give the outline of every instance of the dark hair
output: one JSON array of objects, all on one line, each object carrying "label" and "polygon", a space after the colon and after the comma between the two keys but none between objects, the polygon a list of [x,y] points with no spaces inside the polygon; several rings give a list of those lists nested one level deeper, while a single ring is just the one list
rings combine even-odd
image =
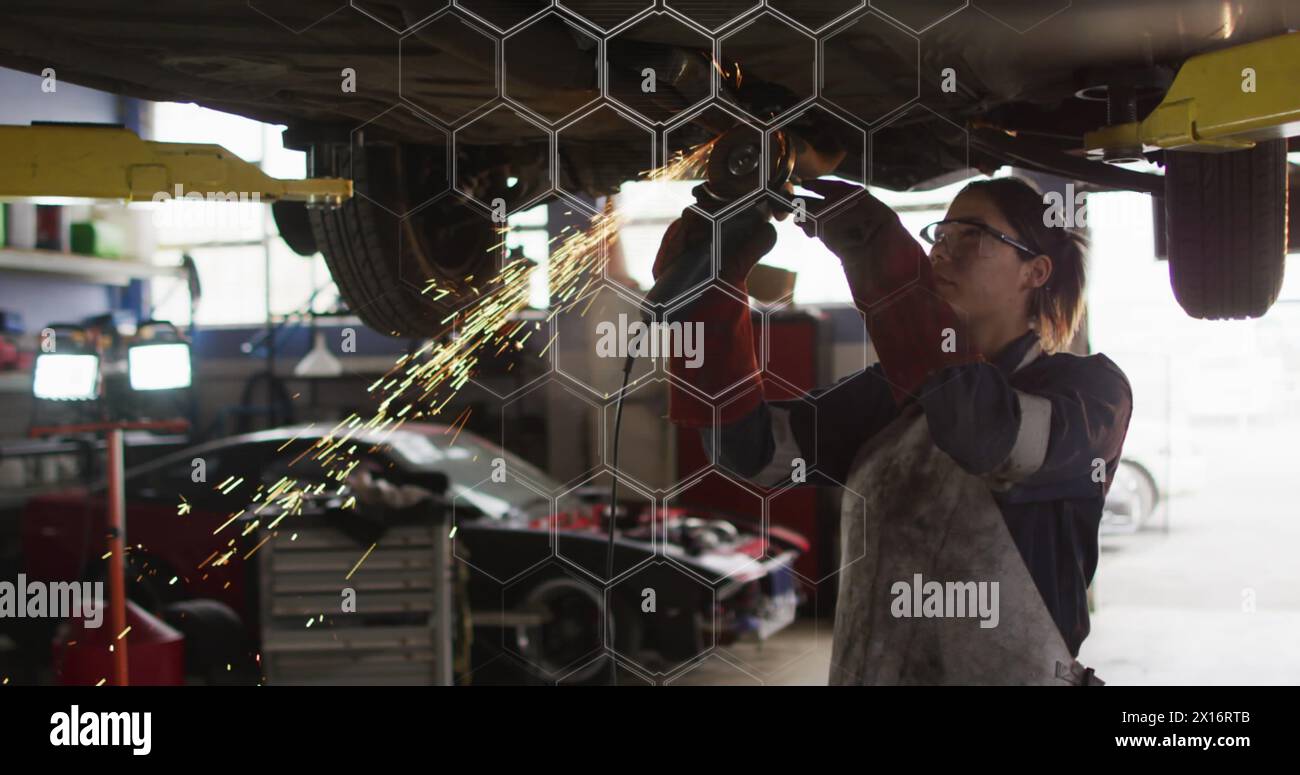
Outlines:
[{"label": "dark hair", "polygon": [[[1052,272],[1046,283],[1031,295],[1029,315],[1038,332],[1043,349],[1048,353],[1066,349],[1078,328],[1083,315],[1088,240],[1081,232],[1063,227],[1046,225],[1046,207],[1041,191],[1030,182],[1018,177],[1006,177],[970,182],[959,194],[978,193],[987,197],[998,209],[1017,235],[1032,249],[1052,259]],[[1018,250],[1024,261],[1033,257]],[[1067,202],[1064,206],[1073,207],[1074,202]]]}]

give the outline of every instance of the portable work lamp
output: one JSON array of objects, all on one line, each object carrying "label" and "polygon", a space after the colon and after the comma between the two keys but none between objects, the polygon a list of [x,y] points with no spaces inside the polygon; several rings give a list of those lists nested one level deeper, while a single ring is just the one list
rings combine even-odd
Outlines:
[{"label": "portable work lamp", "polygon": [[37,399],[61,401],[85,401],[98,399],[100,373],[98,356],[94,354],[40,353],[35,360],[32,392]]},{"label": "portable work lamp", "polygon": [[142,391],[177,389],[190,387],[192,382],[192,371],[190,345],[181,339],[173,324],[154,321],[141,325],[137,335],[138,339],[128,347],[128,372],[130,385],[133,390]]},{"label": "portable work lamp", "polygon": [[97,349],[85,328],[79,325],[63,323],[52,323],[42,333],[41,351],[37,354],[33,369],[32,393],[35,398],[48,401],[75,402],[95,401],[101,396],[101,362]]}]

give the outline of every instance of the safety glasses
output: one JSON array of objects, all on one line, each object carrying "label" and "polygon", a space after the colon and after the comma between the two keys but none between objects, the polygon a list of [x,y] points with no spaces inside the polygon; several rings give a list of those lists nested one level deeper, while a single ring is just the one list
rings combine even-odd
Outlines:
[{"label": "safety glasses", "polygon": [[936,246],[942,243],[951,250],[958,250],[987,235],[1011,246],[1031,257],[1037,255],[1041,252],[1033,249],[1021,241],[978,221],[959,219],[946,219],[929,224],[920,231],[919,236],[929,245]]}]

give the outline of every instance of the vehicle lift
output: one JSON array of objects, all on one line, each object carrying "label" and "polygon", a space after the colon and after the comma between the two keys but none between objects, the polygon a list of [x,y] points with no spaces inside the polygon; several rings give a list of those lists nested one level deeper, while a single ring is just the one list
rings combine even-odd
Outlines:
[{"label": "vehicle lift", "polygon": [[352,196],[352,181],[338,178],[276,179],[219,145],[146,141],[125,127],[114,125],[51,123],[35,123],[29,126],[0,126],[0,198],[67,197],[132,202],[155,201],[161,193],[171,197],[175,191],[211,195],[208,201],[223,201],[230,192],[239,192],[263,202],[295,201],[334,206],[340,205]]},{"label": "vehicle lift", "polygon": [[1300,31],[1197,55],[1184,62],[1158,106],[1146,118],[1103,127],[1085,134],[1084,147],[1092,153],[1144,147],[1215,152],[1252,148],[1255,141],[1300,135],[1300,89]]}]

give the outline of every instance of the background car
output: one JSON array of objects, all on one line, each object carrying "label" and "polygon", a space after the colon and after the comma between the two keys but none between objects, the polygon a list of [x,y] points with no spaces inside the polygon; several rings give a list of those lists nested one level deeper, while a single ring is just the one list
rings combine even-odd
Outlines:
[{"label": "background car", "polygon": [[1142,529],[1151,523],[1159,508],[1163,506],[1163,494],[1149,468],[1125,456],[1120,461],[1105,500],[1100,530],[1104,534],[1131,533]]}]

